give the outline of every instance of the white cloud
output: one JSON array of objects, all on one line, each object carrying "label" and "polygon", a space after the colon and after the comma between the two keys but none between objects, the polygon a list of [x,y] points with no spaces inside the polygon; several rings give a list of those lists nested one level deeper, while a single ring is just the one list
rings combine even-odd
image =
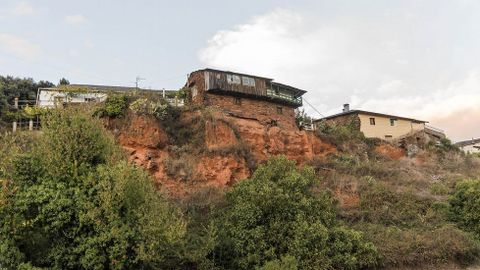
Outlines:
[{"label": "white cloud", "polygon": [[32,15],[36,14],[36,10],[34,8],[30,3],[26,2],[21,2],[19,3],[11,9],[11,14],[19,16]]},{"label": "white cloud", "polygon": [[80,56],[80,52],[76,49],[70,49],[68,52],[69,55],[73,57],[77,57]]},{"label": "white cloud", "polygon": [[0,50],[4,51],[4,52],[12,54],[20,58],[27,60],[34,60],[38,58],[41,53],[41,49],[38,45],[34,44],[27,40],[13,35],[0,33]]},{"label": "white cloud", "polygon": [[95,47],[95,44],[90,40],[85,40],[84,42],[84,46],[87,48],[91,49]]},{"label": "white cloud", "polygon": [[64,19],[67,23],[77,25],[82,24],[87,22],[87,18],[84,16],[80,14],[76,14],[78,15],[69,15],[64,17]]},{"label": "white cloud", "polygon": [[[417,6],[418,11],[412,12],[410,5],[386,6],[374,10],[360,7],[348,9],[358,13],[345,15],[337,9],[331,9],[339,14],[329,14],[328,5],[323,10],[297,11],[279,9],[253,18],[246,23],[216,33],[199,53],[200,62],[210,67],[261,75],[308,90],[305,98],[324,114],[340,112],[342,103],[350,102],[352,107],[425,119],[448,130],[452,130],[451,122],[441,119],[449,119],[462,110],[473,110],[480,107],[480,53],[474,48],[480,46],[480,38],[476,43],[470,37],[479,31],[474,25],[480,25],[480,20],[475,14],[480,11],[480,6],[456,6],[452,1],[434,11],[425,8],[437,5],[434,0],[428,0]],[[448,15],[453,10],[462,9],[462,17],[436,15],[443,8]],[[468,137],[468,131],[455,129],[455,139],[461,136]],[[306,106],[307,111],[319,118],[314,111]],[[472,115],[470,120],[473,124],[477,118]],[[329,16],[321,16],[322,12]],[[474,136],[480,136],[480,131]],[[457,32],[461,27],[462,33]]]}]

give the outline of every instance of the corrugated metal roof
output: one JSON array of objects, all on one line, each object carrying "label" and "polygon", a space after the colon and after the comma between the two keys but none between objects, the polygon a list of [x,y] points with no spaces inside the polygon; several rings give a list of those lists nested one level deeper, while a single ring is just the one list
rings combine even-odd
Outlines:
[{"label": "corrugated metal roof", "polygon": [[201,69],[193,72],[191,73],[202,71],[208,71],[224,73],[232,74],[241,76],[245,76],[262,79],[269,81],[272,85],[277,85],[290,90],[294,92],[295,93],[295,97],[297,97],[301,96],[307,92],[308,91],[304,90],[288,85],[276,82],[275,83],[273,79],[265,77],[254,75],[242,73],[230,71],[221,70],[209,68],[204,68],[206,69]]}]

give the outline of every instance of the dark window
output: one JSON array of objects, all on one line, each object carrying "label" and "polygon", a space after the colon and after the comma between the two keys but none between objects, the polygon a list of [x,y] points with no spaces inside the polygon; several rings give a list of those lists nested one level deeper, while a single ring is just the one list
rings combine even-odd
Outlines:
[{"label": "dark window", "polygon": [[97,101],[96,98],[88,97],[89,98],[85,98],[85,102],[96,102]]},{"label": "dark window", "polygon": [[277,112],[278,114],[282,114],[283,112],[283,108],[281,107],[277,107]]},{"label": "dark window", "polygon": [[395,126],[396,119],[390,119],[390,124],[391,126]]},{"label": "dark window", "polygon": [[234,100],[234,104],[237,105],[241,105],[241,98],[235,97]]},{"label": "dark window", "polygon": [[393,138],[393,136],[391,135],[385,135],[385,139],[387,139],[388,140]]},{"label": "dark window", "polygon": [[370,125],[375,125],[375,118],[370,118]]}]

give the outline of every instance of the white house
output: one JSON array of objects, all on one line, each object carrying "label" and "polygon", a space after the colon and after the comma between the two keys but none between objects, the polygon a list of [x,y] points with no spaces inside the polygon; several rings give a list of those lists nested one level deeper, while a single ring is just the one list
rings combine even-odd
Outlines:
[{"label": "white house", "polygon": [[131,92],[135,91],[148,92],[156,92],[162,95],[167,101],[176,106],[182,106],[184,101],[176,98],[168,98],[167,95],[176,94],[178,91],[168,90],[162,90],[144,89],[131,87],[99,85],[77,84],[71,84],[66,86],[47,88],[39,88],[38,90],[36,102],[37,106],[46,108],[61,107],[70,104],[76,104],[94,102],[102,102],[106,100],[108,93],[117,92]]},{"label": "white house", "polygon": [[106,100],[107,94],[98,92],[89,92],[69,91],[68,88],[41,88],[38,90],[36,102],[37,106],[46,108],[61,107],[67,104],[75,104],[93,102],[101,102]]},{"label": "white house", "polygon": [[468,153],[480,153],[480,138],[476,139],[474,139],[458,142],[454,145],[456,145],[465,152]]}]

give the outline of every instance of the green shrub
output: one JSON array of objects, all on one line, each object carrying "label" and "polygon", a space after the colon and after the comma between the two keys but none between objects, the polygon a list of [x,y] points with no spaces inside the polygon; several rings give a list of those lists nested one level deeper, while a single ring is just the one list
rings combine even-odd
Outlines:
[{"label": "green shrub", "polygon": [[127,107],[127,97],[124,95],[120,95],[116,94],[114,95],[109,95],[106,100],[104,110],[105,116],[114,117],[118,117],[123,115],[125,110]]},{"label": "green shrub", "polygon": [[437,183],[433,183],[430,187],[430,192],[434,195],[447,195],[449,192],[449,188],[444,184],[439,182]]},{"label": "green shrub", "polygon": [[380,183],[376,183],[360,190],[360,217],[356,217],[366,221],[382,224],[411,227],[424,225],[428,223],[432,225],[444,221],[446,218],[442,210],[435,207],[433,201],[429,199],[419,197],[410,192],[397,192],[385,185]]},{"label": "green shrub", "polygon": [[270,261],[266,263],[261,267],[257,269],[259,270],[297,270],[298,268],[298,262],[295,257],[294,257],[290,255],[285,255],[287,256],[282,256],[280,260],[276,260]]},{"label": "green shrub", "polygon": [[300,269],[353,269],[373,267],[377,264],[377,255],[375,247],[370,243],[364,241],[359,233],[343,227],[339,227],[336,221],[336,213],[330,195],[324,191],[315,193],[311,190],[316,184],[315,176],[313,170],[307,167],[300,170],[296,169],[294,162],[289,161],[284,157],[277,157],[269,160],[266,165],[258,167],[251,179],[238,183],[226,196],[226,207],[218,221],[220,242],[215,253],[216,261],[227,269],[250,269],[271,263],[288,255],[294,256],[298,261]]},{"label": "green shrub", "polygon": [[100,121],[92,119],[80,111],[67,109],[52,112],[43,121],[43,134],[32,148],[20,154],[15,149],[10,152],[15,158],[14,162],[6,168],[12,169],[13,173],[5,175],[9,185],[2,185],[0,209],[0,268],[13,269],[33,269],[37,267],[52,269],[144,269],[171,268],[182,263],[185,257],[186,223],[179,210],[169,204],[161,193],[157,192],[149,175],[140,169],[124,161],[119,149],[113,144],[113,140],[103,129]]},{"label": "green shrub", "polygon": [[476,179],[472,180],[466,180],[458,183],[455,188],[454,194],[449,198],[450,210],[451,214],[450,216],[452,220],[458,222],[462,228],[472,232],[480,239],[480,180]]},{"label": "green shrub", "polygon": [[168,115],[170,110],[169,105],[169,104],[164,101],[155,101],[144,98],[140,98],[131,103],[129,107],[131,110],[138,114],[148,115],[152,115],[158,119],[163,120],[165,120]]},{"label": "green shrub", "polygon": [[321,138],[337,146],[341,146],[342,144],[347,143],[353,141],[364,141],[366,136],[360,131],[358,119],[353,118],[341,124],[329,123],[325,121],[322,121],[317,124],[316,134]]}]

